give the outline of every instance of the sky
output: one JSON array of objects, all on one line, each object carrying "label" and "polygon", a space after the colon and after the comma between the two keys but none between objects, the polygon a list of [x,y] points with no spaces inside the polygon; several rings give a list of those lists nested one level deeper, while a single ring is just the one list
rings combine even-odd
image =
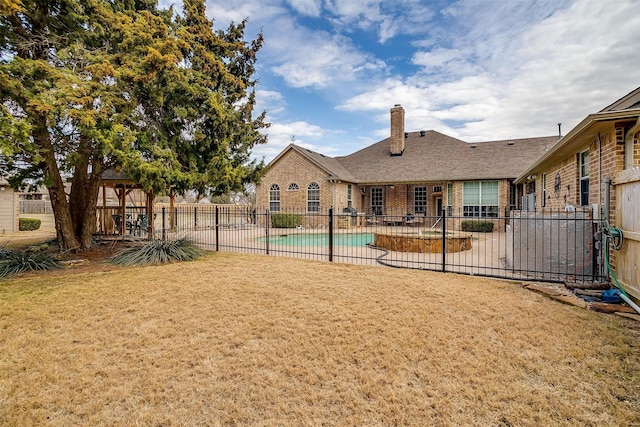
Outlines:
[{"label": "sky", "polygon": [[[207,0],[207,15],[217,29],[226,29],[229,23],[248,19],[245,38],[252,41],[261,31],[265,39],[256,64],[257,112],[266,111],[268,143],[254,147],[253,157],[269,162],[291,142],[328,156],[348,155],[389,136],[389,109],[400,103],[405,110],[405,131],[433,130],[470,142],[557,135],[559,122],[564,135],[589,114],[597,112],[640,85],[640,1],[636,0],[302,0]],[[180,0],[159,0],[161,6],[181,7]]]}]

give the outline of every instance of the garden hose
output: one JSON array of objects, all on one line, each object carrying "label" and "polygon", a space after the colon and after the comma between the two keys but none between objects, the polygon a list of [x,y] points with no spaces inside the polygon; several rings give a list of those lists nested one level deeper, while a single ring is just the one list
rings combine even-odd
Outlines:
[{"label": "garden hose", "polygon": [[607,269],[611,278],[620,292],[629,299],[629,296],[620,283],[611,266],[609,260],[609,241],[610,242],[614,250],[620,250],[623,243],[623,234],[622,230],[616,227],[609,226],[608,222],[605,222],[605,226],[603,234],[604,238],[603,246],[604,252],[604,258]]},{"label": "garden hose", "polygon": [[608,235],[611,236],[613,249],[618,250],[620,250],[624,239],[622,230],[616,227],[609,227],[608,230]]}]

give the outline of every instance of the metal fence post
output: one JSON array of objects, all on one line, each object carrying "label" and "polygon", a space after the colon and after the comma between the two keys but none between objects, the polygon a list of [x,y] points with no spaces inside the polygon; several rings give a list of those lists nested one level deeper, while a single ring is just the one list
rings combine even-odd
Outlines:
[{"label": "metal fence post", "polygon": [[266,209],[265,214],[265,234],[266,250],[266,254],[269,255],[269,231],[270,217],[270,213],[269,209]]},{"label": "metal fence post", "polygon": [[217,205],[215,208],[215,245],[216,251],[219,251],[219,209]]},{"label": "metal fence post", "polygon": [[334,240],[333,235],[334,231],[333,220],[333,207],[330,207],[329,212],[329,219],[328,223],[329,229],[329,262],[333,262],[333,249]]},{"label": "metal fence post", "polygon": [[162,217],[162,240],[165,241],[166,239],[166,222],[165,224],[166,217],[165,208],[163,205],[161,213]]},{"label": "metal fence post", "polygon": [[197,207],[198,206],[194,207],[194,228],[197,228]]},{"label": "metal fence post", "polygon": [[442,208],[442,241],[441,245],[442,247],[441,249],[442,253],[441,266],[441,270],[442,272],[446,272],[446,244],[447,240],[446,233],[446,219],[447,221],[446,212],[446,208]]}]

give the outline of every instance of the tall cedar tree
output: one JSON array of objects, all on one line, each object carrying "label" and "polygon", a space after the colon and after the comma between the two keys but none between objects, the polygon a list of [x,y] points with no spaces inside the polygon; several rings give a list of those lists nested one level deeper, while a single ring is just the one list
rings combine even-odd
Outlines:
[{"label": "tall cedar tree", "polygon": [[[249,160],[251,148],[267,141],[259,130],[266,127],[263,113],[254,118],[255,94],[254,65],[263,41],[262,34],[249,44],[243,40],[246,21],[230,25],[226,31],[214,31],[212,22],[206,19],[203,0],[185,0],[182,16],[175,16],[172,10],[158,10],[155,0],[131,0],[115,2],[99,0],[0,0],[0,96],[0,166],[16,187],[27,180],[41,179],[49,190],[61,250],[86,249],[90,247],[96,224],[96,208],[100,174],[107,168],[122,170],[149,190],[159,193],[196,191],[216,195],[241,189],[243,185],[258,178],[264,164]],[[65,194],[65,182],[71,180],[70,194]]]}]

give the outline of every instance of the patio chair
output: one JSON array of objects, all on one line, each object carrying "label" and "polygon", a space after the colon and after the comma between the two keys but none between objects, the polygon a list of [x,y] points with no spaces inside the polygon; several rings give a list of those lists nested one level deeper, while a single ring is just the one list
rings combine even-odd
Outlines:
[{"label": "patio chair", "polygon": [[115,214],[111,215],[114,225],[114,234],[120,234],[122,231],[122,216],[118,214]]}]

